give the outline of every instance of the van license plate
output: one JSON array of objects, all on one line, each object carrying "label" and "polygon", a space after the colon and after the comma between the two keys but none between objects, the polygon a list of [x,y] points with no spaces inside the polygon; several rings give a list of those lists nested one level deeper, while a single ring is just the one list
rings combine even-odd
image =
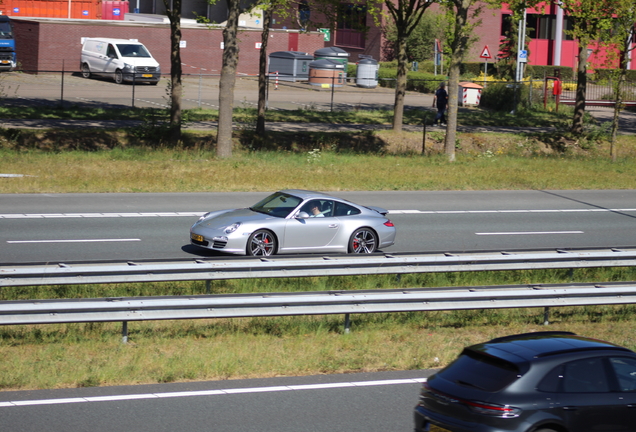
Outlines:
[{"label": "van license plate", "polygon": [[7,60],[2,60],[1,63],[4,64],[8,64],[11,63]]},{"label": "van license plate", "polygon": [[142,74],[142,77],[145,78],[152,78],[152,74]]}]

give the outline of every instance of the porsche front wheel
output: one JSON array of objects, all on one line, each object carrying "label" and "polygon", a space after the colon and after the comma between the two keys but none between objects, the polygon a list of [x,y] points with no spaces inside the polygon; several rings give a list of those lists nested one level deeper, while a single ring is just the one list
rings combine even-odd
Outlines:
[{"label": "porsche front wheel", "polygon": [[277,245],[275,237],[270,231],[264,230],[257,230],[249,237],[247,245],[247,254],[251,256],[269,256],[275,254]]}]

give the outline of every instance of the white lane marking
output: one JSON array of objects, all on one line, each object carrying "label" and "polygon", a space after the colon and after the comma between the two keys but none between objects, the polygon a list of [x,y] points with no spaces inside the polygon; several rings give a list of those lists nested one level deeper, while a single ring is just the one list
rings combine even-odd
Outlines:
[{"label": "white lane marking", "polygon": [[[46,213],[42,214],[38,213],[32,213],[22,214],[14,213],[0,214],[0,219],[36,219],[59,218],[119,218],[152,217],[201,217],[206,212],[136,212],[134,213]],[[389,210],[389,214],[440,214],[444,215],[449,214],[496,214],[519,213],[541,213],[608,212],[636,212],[636,208],[629,208],[617,209],[552,209],[532,210],[534,209],[502,210],[426,210],[404,209]]]},{"label": "white lane marking", "polygon": [[503,213],[501,214],[510,213],[561,213],[584,212],[636,212],[636,208],[616,209],[601,209],[596,208],[592,209],[529,209],[507,210],[433,210],[429,211],[419,210],[389,210],[389,214],[496,214]]},{"label": "white lane marking", "polygon": [[535,235],[558,234],[584,234],[584,231],[540,231],[532,232],[490,232],[474,233],[477,235],[483,236],[506,235]]},{"label": "white lane marking", "polygon": [[425,382],[427,378],[414,378],[410,379],[402,379],[370,381],[316,384],[281,386],[226,389],[221,389],[196,391],[173,392],[103,396],[54,399],[8,401],[0,402],[0,407],[8,407],[63,404],[96,402],[101,402],[146,399],[172,398],[177,397],[210,396],[252,393],[311,390],[322,389],[329,389],[353,387],[361,387],[391,385],[416,384]]},{"label": "white lane marking", "polygon": [[0,219],[31,219],[64,218],[118,218],[141,217],[199,217],[206,213],[204,212],[149,212],[145,213],[59,213],[37,214],[0,214]]},{"label": "white lane marking", "polygon": [[106,242],[134,242],[141,241],[141,239],[135,238],[128,239],[69,239],[47,240],[10,240],[6,242],[12,244],[47,243],[83,243]]}]

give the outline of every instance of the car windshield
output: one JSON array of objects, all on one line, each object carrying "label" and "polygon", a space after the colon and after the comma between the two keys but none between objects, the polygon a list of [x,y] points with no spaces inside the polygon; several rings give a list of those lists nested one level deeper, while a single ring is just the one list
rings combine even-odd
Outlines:
[{"label": "car windshield", "polygon": [[147,57],[147,58],[151,57],[149,53],[143,45],[137,44],[117,44],[117,48],[123,57]]},{"label": "car windshield", "polygon": [[277,217],[284,218],[288,216],[302,201],[302,199],[298,197],[281,192],[277,192],[262,200],[250,208],[253,211],[262,213]]}]

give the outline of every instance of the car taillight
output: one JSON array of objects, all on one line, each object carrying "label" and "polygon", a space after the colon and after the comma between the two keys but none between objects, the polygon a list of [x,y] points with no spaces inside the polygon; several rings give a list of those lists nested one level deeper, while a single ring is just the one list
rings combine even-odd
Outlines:
[{"label": "car taillight", "polygon": [[388,220],[383,224],[388,227],[393,227],[395,226],[391,220]]},{"label": "car taillight", "polygon": [[518,417],[521,412],[521,409],[507,405],[502,405],[486,403],[471,401],[460,401],[465,404],[472,410],[480,414],[499,417],[504,418],[511,418]]},{"label": "car taillight", "polygon": [[479,414],[503,418],[514,418],[519,416],[522,410],[519,408],[507,405],[494,404],[484,402],[472,401],[455,397],[435,390],[427,382],[423,384],[422,394],[420,398],[421,402],[425,393],[429,393],[436,399],[445,404],[462,404],[466,406],[474,412]]}]

